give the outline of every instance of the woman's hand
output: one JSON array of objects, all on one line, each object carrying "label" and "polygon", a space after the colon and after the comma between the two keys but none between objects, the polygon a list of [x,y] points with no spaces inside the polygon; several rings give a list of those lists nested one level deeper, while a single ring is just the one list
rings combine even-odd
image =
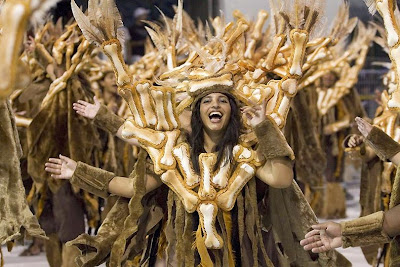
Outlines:
[{"label": "woman's hand", "polygon": [[351,136],[348,141],[347,146],[347,147],[352,148],[354,148],[360,146],[364,141],[364,137],[359,135],[354,134],[354,135]]},{"label": "woman's hand", "polygon": [[77,165],[76,161],[73,160],[67,157],[60,154],[58,158],[49,158],[49,160],[45,165],[45,171],[51,173],[51,177],[52,177],[56,179],[71,179],[76,169]]},{"label": "woman's hand", "polygon": [[358,128],[358,129],[363,136],[366,137],[368,136],[373,127],[372,125],[365,120],[359,117],[356,117],[355,120],[357,124]]},{"label": "woman's hand", "polygon": [[260,123],[266,119],[265,110],[266,112],[266,101],[263,101],[260,105],[252,106],[254,107],[246,106],[242,108],[241,109],[242,113],[247,117],[249,123],[253,128]]},{"label": "woman's hand", "polygon": [[304,247],[305,250],[310,250],[314,253],[319,253],[328,251],[332,249],[337,248],[342,246],[342,235],[341,226],[339,223],[331,222],[328,222],[319,224],[312,226],[313,230],[312,230],[306,234],[304,239],[300,241],[300,245]]},{"label": "woman's hand", "polygon": [[98,112],[100,108],[101,104],[97,98],[96,96],[92,99],[94,99],[94,104],[92,104],[82,100],[78,100],[78,102],[77,103],[73,103],[73,108],[78,114],[87,118],[92,119],[95,117]]}]

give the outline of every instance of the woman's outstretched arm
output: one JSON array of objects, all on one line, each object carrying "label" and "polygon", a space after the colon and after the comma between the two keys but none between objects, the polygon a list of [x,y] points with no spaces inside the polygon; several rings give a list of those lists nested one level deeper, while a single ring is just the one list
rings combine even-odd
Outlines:
[{"label": "woman's outstretched arm", "polygon": [[[133,188],[134,179],[116,176],[115,174],[95,167],[93,167],[81,162],[77,162],[65,156],[61,155],[57,158],[50,158],[49,160],[45,165],[45,170],[50,173],[53,178],[58,179],[67,179],[72,181],[70,182],[77,185],[81,188],[101,197],[107,197],[109,193],[128,198],[132,197],[134,193]],[[146,172],[146,193],[150,192],[161,186],[162,182],[158,176],[152,173]]]}]

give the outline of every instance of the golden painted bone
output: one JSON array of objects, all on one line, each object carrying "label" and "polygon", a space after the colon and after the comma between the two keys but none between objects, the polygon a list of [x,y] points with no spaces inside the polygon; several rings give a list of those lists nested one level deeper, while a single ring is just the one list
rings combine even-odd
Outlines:
[{"label": "golden painted bone", "polygon": [[173,154],[178,163],[180,171],[184,177],[184,180],[186,184],[189,188],[193,188],[199,185],[200,181],[200,176],[196,174],[194,170],[193,171],[192,163],[190,157],[190,152],[189,145],[186,143],[182,143],[178,145],[173,149]]},{"label": "golden painted bone", "polygon": [[218,206],[225,211],[230,211],[234,207],[236,200],[237,195],[239,194],[243,187],[250,179],[254,177],[255,171],[255,167],[252,166],[246,163],[240,163],[235,170],[229,181],[228,187],[224,190],[219,191],[215,200]]},{"label": "golden painted bone", "polygon": [[201,203],[197,210],[199,214],[200,223],[205,237],[205,244],[207,248],[212,249],[220,249],[223,245],[223,241],[220,235],[216,232],[215,227],[216,216],[218,212],[218,208],[212,201],[207,203]]},{"label": "golden painted bone", "polygon": [[182,202],[187,212],[191,213],[195,211],[200,202],[200,200],[195,192],[191,190],[186,188],[183,181],[181,176],[177,170],[169,170],[167,171],[161,175],[161,180],[170,188],[175,192]]},{"label": "golden painted bone", "polygon": [[102,48],[105,53],[109,58],[113,66],[116,76],[116,82],[118,86],[123,86],[131,83],[131,78],[127,71],[127,68],[123,59],[122,54],[122,48],[120,43],[118,39],[113,39],[111,40],[106,42],[102,44]]},{"label": "golden painted bone", "polygon": [[291,64],[289,72],[291,76],[298,77],[302,76],[303,72],[302,71],[303,62],[305,54],[306,44],[308,40],[308,33],[307,31],[294,29],[290,33],[290,39],[292,43],[292,47],[293,51],[292,50]]}]

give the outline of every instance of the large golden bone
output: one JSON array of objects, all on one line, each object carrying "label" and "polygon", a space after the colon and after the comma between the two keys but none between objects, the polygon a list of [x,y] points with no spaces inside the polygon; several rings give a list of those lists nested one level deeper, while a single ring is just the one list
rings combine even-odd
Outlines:
[{"label": "large golden bone", "polygon": [[237,195],[239,194],[243,187],[250,179],[254,177],[255,171],[255,167],[247,163],[240,163],[235,170],[229,181],[228,187],[224,190],[219,191],[215,200],[218,206],[222,209],[226,211],[230,211],[234,207]]},{"label": "large golden bone", "polygon": [[261,61],[261,66],[265,71],[269,71],[273,69],[274,69],[275,65],[276,59],[279,53],[279,51],[283,45],[286,41],[286,35],[282,34],[280,35],[275,35],[272,41],[272,46],[265,60],[266,61]]},{"label": "large golden bone", "polygon": [[268,17],[268,13],[264,10],[259,10],[257,20],[254,26],[254,28],[252,32],[251,37],[252,38],[247,46],[246,50],[244,54],[245,58],[249,58],[249,59],[253,58],[257,42],[261,39],[262,35],[262,30],[265,23]]},{"label": "large golden bone", "polygon": [[302,76],[303,72],[302,71],[303,62],[305,54],[306,45],[308,40],[308,36],[309,36],[307,31],[295,29],[290,32],[290,39],[292,43],[292,47],[291,64],[289,72],[291,76],[298,77]]},{"label": "large golden bone", "polygon": [[160,166],[164,169],[174,169],[176,166],[176,162],[174,157],[173,156],[172,152],[175,145],[180,134],[180,130],[176,129],[172,131],[168,131],[164,132],[167,137],[167,141],[165,145],[163,147],[161,151],[161,153],[159,161]]},{"label": "large golden bone", "polygon": [[0,38],[0,57],[1,61],[0,68],[0,98],[5,97],[14,89],[14,84],[16,80],[17,68],[17,63],[19,54],[20,46],[21,45],[30,13],[29,1],[8,1],[3,4],[0,17],[1,19],[0,24],[2,28],[2,32]]},{"label": "large golden bone", "polygon": [[205,235],[205,244],[207,248],[212,249],[220,249],[223,245],[223,241],[219,234],[216,232],[215,227],[216,216],[218,211],[218,207],[212,201],[207,203],[201,203],[197,210],[200,216],[200,221],[203,232]]},{"label": "large golden bone", "polygon": [[192,166],[192,164],[190,158],[189,150],[190,151],[189,147],[187,143],[182,143],[178,145],[173,149],[173,154],[178,163],[180,169],[184,177],[184,180],[186,184],[189,188],[193,188],[199,185],[200,179],[199,175],[196,174]]},{"label": "large golden bone", "polygon": [[216,163],[216,155],[212,153],[201,153],[199,157],[200,169],[201,176],[202,178],[200,181],[200,187],[198,193],[200,199],[203,200],[212,200],[214,199],[216,195],[216,191],[212,185],[212,176],[213,168]]},{"label": "large golden bone", "polygon": [[132,138],[136,138],[139,142],[145,146],[150,146],[156,148],[160,148],[166,144],[167,138],[165,134],[165,133],[158,131],[153,130],[149,128],[145,128],[139,127],[136,125],[134,121],[128,119],[128,120],[125,121],[122,132],[122,136],[127,139]]},{"label": "large golden bone", "polygon": [[150,97],[150,83],[146,81],[147,82],[136,83],[134,86],[139,94],[140,96],[140,102],[143,108],[144,116],[145,122],[146,120],[146,125],[150,125],[148,126],[153,127],[157,124],[157,119],[152,106],[152,101]]},{"label": "large golden bone", "polygon": [[273,97],[267,102],[266,111],[266,115],[272,118],[281,130],[285,125],[288,112],[290,108],[291,99],[294,97],[297,92],[297,81],[294,79],[284,79],[280,81],[271,80],[267,85],[271,88],[274,93]]},{"label": "large golden bone", "polygon": [[179,127],[177,116],[174,108],[175,104],[174,99],[174,95],[172,89],[170,89],[158,86],[159,87],[152,87],[151,94],[153,98],[155,103],[157,119],[156,130],[170,130],[175,129]]},{"label": "large golden bone", "polygon": [[131,78],[127,71],[127,68],[123,59],[122,54],[122,48],[120,43],[118,39],[111,39],[111,40],[104,42],[102,45],[103,50],[107,56],[108,56],[113,66],[114,71],[117,77],[116,82],[118,86],[123,86],[131,83]]},{"label": "large golden bone", "polygon": [[195,211],[200,201],[197,195],[194,191],[191,190],[186,188],[183,181],[181,176],[177,170],[169,170],[167,171],[161,175],[161,180],[170,188],[175,192],[182,202],[187,212],[191,213]]}]

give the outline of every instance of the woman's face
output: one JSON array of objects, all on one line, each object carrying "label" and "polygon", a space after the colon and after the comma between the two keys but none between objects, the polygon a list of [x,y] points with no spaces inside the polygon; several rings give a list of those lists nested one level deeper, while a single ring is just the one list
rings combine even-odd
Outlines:
[{"label": "woman's face", "polygon": [[230,117],[231,113],[231,107],[229,102],[229,98],[225,95],[220,93],[212,93],[207,95],[200,100],[200,116],[205,130],[209,133],[213,132],[218,133],[225,130],[229,122]]}]

